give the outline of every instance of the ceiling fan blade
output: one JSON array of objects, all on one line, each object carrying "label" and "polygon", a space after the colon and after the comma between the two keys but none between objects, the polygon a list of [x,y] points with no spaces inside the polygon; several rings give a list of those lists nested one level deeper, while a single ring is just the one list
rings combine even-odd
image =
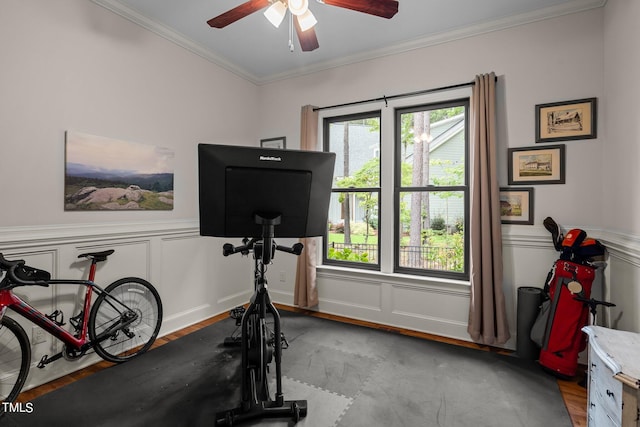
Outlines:
[{"label": "ceiling fan blade", "polygon": [[270,5],[270,0],[250,0],[226,12],[207,21],[210,26],[216,28],[223,28],[230,24],[255,12]]},{"label": "ceiling fan blade", "polygon": [[297,19],[293,19],[297,35],[302,51],[312,51],[318,48],[319,45],[315,31],[313,27],[305,31],[302,31]]},{"label": "ceiling fan blade", "polygon": [[389,19],[393,17],[398,11],[398,1],[394,0],[323,0],[323,3],[356,11],[381,17]]}]

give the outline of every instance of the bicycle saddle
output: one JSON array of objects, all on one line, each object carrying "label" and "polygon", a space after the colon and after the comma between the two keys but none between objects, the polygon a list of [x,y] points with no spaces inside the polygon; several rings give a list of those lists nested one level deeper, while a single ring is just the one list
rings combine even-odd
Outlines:
[{"label": "bicycle saddle", "polygon": [[114,249],[98,252],[93,252],[85,253],[78,255],[78,258],[92,258],[96,260],[97,261],[105,261],[109,255],[113,254],[116,251]]}]

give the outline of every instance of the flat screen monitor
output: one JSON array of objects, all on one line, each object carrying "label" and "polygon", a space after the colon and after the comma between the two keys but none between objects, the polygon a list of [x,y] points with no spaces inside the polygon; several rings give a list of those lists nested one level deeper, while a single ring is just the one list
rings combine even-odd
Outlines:
[{"label": "flat screen monitor", "polygon": [[198,144],[200,234],[204,236],[262,238],[262,226],[256,223],[255,215],[272,218],[280,215],[280,222],[274,229],[275,237],[307,237],[325,235],[335,159],[334,153],[209,144]]}]

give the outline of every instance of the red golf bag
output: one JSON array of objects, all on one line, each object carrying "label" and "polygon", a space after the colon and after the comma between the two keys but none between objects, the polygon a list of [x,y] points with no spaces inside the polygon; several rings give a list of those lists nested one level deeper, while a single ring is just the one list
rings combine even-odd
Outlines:
[{"label": "red golf bag", "polygon": [[580,330],[589,323],[589,306],[583,302],[590,298],[596,267],[590,263],[594,257],[605,255],[605,246],[595,239],[587,239],[584,230],[572,229],[563,237],[554,235],[556,246],[562,253],[560,258],[554,264],[547,278],[543,294],[545,299],[540,314],[546,316],[539,360],[540,365],[561,377],[573,377],[576,373],[578,363],[579,353],[586,348],[586,337]]}]

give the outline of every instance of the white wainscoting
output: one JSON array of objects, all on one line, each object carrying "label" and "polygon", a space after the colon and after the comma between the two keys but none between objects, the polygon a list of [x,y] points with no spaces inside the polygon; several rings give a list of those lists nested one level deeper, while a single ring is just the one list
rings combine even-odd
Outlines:
[{"label": "white wainscoting", "polygon": [[365,271],[357,272],[347,269],[324,266],[318,270],[319,311],[378,323],[446,336],[464,339],[466,332],[469,302],[469,287],[465,282],[427,278],[417,278],[412,276]]},{"label": "white wainscoting", "polygon": [[[161,336],[226,311],[249,300],[252,287],[251,267],[247,258],[237,257],[223,258],[222,252],[223,239],[199,237],[198,222],[192,221],[123,224],[103,224],[72,226],[54,226],[33,228],[19,227],[0,229],[0,251],[9,259],[19,258],[26,260],[27,264],[51,272],[53,278],[86,279],[88,262],[76,257],[84,252],[114,249],[115,253],[104,263],[99,264],[95,283],[103,287],[122,277],[135,276],[148,280],[157,288],[163,303],[163,324],[160,332]],[[63,312],[65,322],[80,310],[83,293],[79,286],[59,285],[46,288],[37,286],[16,288],[16,293],[22,296],[34,307],[47,315],[58,309]],[[43,355],[56,355],[62,348],[62,343],[48,335],[45,342],[32,345],[32,366],[25,389],[42,384],[100,360],[94,353],[74,363],[61,359],[39,370],[36,366]],[[32,341],[33,325],[9,310],[7,314],[20,322]]]},{"label": "white wainscoting", "polygon": [[[97,283],[104,286],[121,277],[138,275],[156,285],[163,301],[164,317],[160,334],[164,335],[247,302],[252,292],[253,259],[237,255],[226,258],[222,256],[223,239],[200,237],[197,221],[172,221],[119,224],[0,228],[0,250],[9,258],[23,258],[31,265],[51,272],[54,277],[86,278],[86,262],[77,259],[78,253],[114,248],[116,253],[98,268]],[[318,284],[320,303],[316,309],[323,312],[470,341],[466,330],[470,295],[468,284],[460,282],[328,267],[318,267]],[[608,247],[609,255],[605,272],[605,298],[618,305],[600,314],[606,324],[619,329],[640,332],[640,237],[587,229],[589,235],[599,239]],[[504,286],[508,318],[512,337],[503,347],[515,349],[517,290],[520,286],[543,286],[547,274],[558,254],[552,247],[548,234],[537,227],[503,227]],[[62,310],[66,320],[77,313],[82,294],[72,287],[57,286],[48,288],[36,287],[20,288],[17,292],[26,297],[33,306],[45,313]],[[27,385],[29,389],[100,360],[94,354],[77,362],[57,361],[40,370],[35,367],[42,356],[55,354],[62,348],[59,342],[49,337],[44,343],[32,345],[32,368]],[[297,257],[279,253],[269,271],[269,291],[274,302],[292,305]],[[18,319],[31,338],[32,323]],[[282,244],[291,244],[295,241],[284,240]]]}]

